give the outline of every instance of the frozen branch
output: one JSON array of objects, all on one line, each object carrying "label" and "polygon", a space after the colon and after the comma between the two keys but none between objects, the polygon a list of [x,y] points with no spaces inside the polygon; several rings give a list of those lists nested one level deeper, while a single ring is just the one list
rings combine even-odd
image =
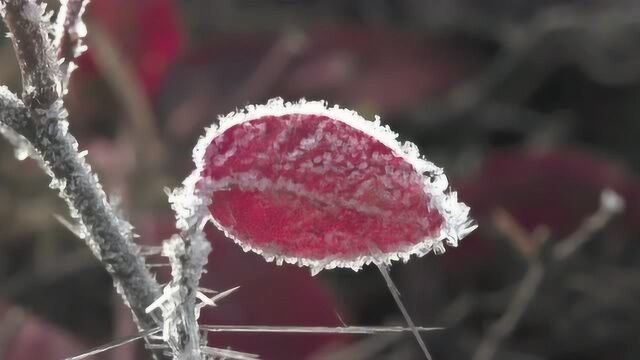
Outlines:
[{"label": "frozen branch", "polygon": [[[162,297],[157,300],[146,309],[149,313],[157,308],[161,308],[163,321],[163,341],[168,344],[175,360],[199,360],[206,351],[206,336],[201,338],[197,321],[201,307],[205,304],[214,305],[214,301],[199,292],[198,284],[211,249],[210,243],[206,239],[203,229],[208,219],[208,201],[202,200],[194,185],[188,178],[184,187],[178,188],[169,194],[170,200],[177,217],[177,225],[181,233],[164,242],[162,252],[164,256],[168,257],[172,270],[172,280],[164,289]],[[202,304],[196,304],[198,298],[207,300]],[[216,296],[225,296],[231,292],[225,292]]]},{"label": "frozen branch", "polygon": [[158,325],[144,309],[161,295],[159,285],[145,267],[144,261],[132,240],[131,227],[127,222],[117,217],[110,205],[95,175],[78,150],[77,140],[68,132],[67,114],[61,98],[62,78],[54,46],[49,39],[51,28],[49,21],[50,15],[45,14],[44,6],[33,0],[1,0],[0,5],[1,14],[10,32],[23,80],[23,100],[19,99],[5,87],[0,87],[0,122],[4,133],[16,133],[18,139],[26,139],[32,148],[31,156],[39,160],[52,179],[51,187],[57,189],[70,208],[72,217],[79,222],[83,237],[95,255],[103,264],[112,277],[117,290],[131,309],[140,329],[148,329]]},{"label": "frozen branch", "polygon": [[89,1],[90,0],[61,0],[61,4],[55,26],[54,46],[57,51],[57,57],[63,61],[60,63],[62,89],[67,89],[67,84],[72,73],[75,67],[73,60],[83,53],[86,48],[83,44],[82,40],[86,35],[87,31],[86,26],[82,20],[82,16]]},{"label": "frozen branch", "polygon": [[16,97],[6,86],[0,86],[0,125],[5,127],[17,133],[24,134],[30,129],[29,124],[29,115],[28,111],[23,105],[21,100]]},{"label": "frozen branch", "polygon": [[162,309],[163,325],[163,340],[169,347],[174,358],[178,360],[201,360],[201,342],[197,320],[200,308],[196,306],[198,284],[210,250],[210,243],[205,240],[202,230],[190,232],[183,232],[183,236],[174,235],[170,240],[165,241],[163,248],[163,254],[168,257],[172,268],[172,280],[164,289],[164,295],[148,307],[147,311],[153,311],[156,307]]}]

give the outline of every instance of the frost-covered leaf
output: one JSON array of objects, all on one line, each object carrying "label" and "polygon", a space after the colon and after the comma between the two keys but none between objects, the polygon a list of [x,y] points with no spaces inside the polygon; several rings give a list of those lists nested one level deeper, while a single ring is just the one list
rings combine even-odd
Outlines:
[{"label": "frost-covered leaf", "polygon": [[440,253],[444,251],[443,240],[453,246],[473,228],[468,218],[468,207],[458,201],[455,193],[447,193],[448,182],[441,169],[420,157],[416,146],[410,143],[400,144],[396,139],[397,135],[377,122],[367,121],[354,112],[336,107],[328,108],[324,102],[285,103],[278,98],[263,106],[251,106],[242,111],[221,118],[219,127],[212,127],[200,141],[194,153],[197,169],[185,182],[185,188],[175,192],[172,200],[180,218],[191,223],[194,210],[206,204],[215,224],[244,248],[262,254],[266,259],[309,266],[318,271],[324,268],[345,267],[356,269],[367,263],[386,264],[398,259],[407,260],[413,254],[421,256],[433,250]]}]

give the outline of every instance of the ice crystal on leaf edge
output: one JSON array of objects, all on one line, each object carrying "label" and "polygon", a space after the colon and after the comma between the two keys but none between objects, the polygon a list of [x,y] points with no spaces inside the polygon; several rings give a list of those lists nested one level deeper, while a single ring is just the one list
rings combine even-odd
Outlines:
[{"label": "ice crystal on leaf edge", "polygon": [[[469,206],[457,201],[457,193],[449,190],[448,180],[442,169],[422,157],[416,145],[410,142],[400,143],[397,139],[398,135],[387,126],[382,126],[378,117],[373,121],[367,120],[354,111],[334,106],[329,108],[325,101],[307,101],[302,99],[297,102],[286,102],[280,98],[270,99],[265,105],[252,105],[219,118],[219,126],[212,125],[199,140],[193,151],[193,158],[196,168],[184,181],[182,187],[177,188],[169,194],[169,199],[176,214],[178,228],[183,229],[210,221],[247,252],[251,251],[260,254],[269,262],[296,264],[309,267],[314,275],[323,269],[342,268],[350,268],[356,271],[368,264],[387,265],[399,260],[407,262],[413,254],[421,258],[432,250],[438,254],[445,252],[444,242],[456,248],[458,242],[477,227],[469,217]],[[423,189],[430,199],[430,208],[435,210],[443,217],[443,223],[437,236],[428,237],[399,251],[385,253],[372,251],[372,253],[352,260],[330,257],[320,260],[285,256],[259,249],[247,244],[230,233],[214,219],[209,210],[213,189],[201,175],[206,164],[205,152],[215,138],[233,126],[268,116],[283,116],[289,114],[324,116],[343,123],[370,136],[392,150],[394,154],[411,165],[423,180]]]}]

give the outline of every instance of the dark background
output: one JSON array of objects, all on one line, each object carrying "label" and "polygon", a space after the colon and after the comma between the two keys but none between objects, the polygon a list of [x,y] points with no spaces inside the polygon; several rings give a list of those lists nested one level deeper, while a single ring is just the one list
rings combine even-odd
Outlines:
[{"label": "dark background", "polygon": [[[141,245],[157,245],[174,231],[172,217],[163,188],[176,186],[192,170],[191,149],[203,131],[220,114],[273,97],[323,99],[352,109],[371,119],[376,113],[404,139],[414,141],[428,159],[445,168],[462,201],[470,205],[480,228],[456,249],[393,266],[392,274],[416,323],[446,328],[424,336],[436,360],[640,359],[640,179],[636,176],[640,166],[640,1],[411,0],[235,1],[205,0],[93,0],[87,12],[89,51],[79,59],[66,100],[70,115],[70,127],[113,200],[136,227]],[[67,216],[65,205],[48,186],[48,179],[33,160],[17,161],[9,144],[2,140],[0,148],[0,358],[15,360],[61,358],[136,332],[127,309],[122,306],[107,274],[82,244],[53,215]],[[378,271],[370,267],[358,273],[332,269],[312,278],[306,269],[275,266],[241,250],[213,230],[209,234],[214,247],[203,285],[220,291],[240,284],[241,290],[204,314],[202,323],[255,325],[386,325],[403,323]],[[332,336],[255,334],[210,336],[210,344],[259,354],[265,359],[421,359],[412,336]],[[553,259],[553,248],[570,237],[597,208],[604,188],[615,189],[626,201],[625,211],[584,236],[585,244],[561,262]],[[20,77],[9,40],[0,42],[0,82],[19,92]],[[138,343],[98,355],[97,359],[145,359]],[[158,266],[159,277],[166,278],[167,270]],[[522,316],[510,315],[521,304]],[[149,258],[151,264],[161,264],[162,258]],[[518,297],[518,289],[531,290]],[[483,351],[495,349],[493,358]]]}]

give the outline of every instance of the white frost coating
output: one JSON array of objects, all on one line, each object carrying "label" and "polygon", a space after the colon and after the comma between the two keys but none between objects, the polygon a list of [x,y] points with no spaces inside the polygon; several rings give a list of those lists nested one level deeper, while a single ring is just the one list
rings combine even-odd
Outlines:
[{"label": "white frost coating", "polygon": [[210,249],[201,232],[190,234],[190,245],[189,247],[181,236],[175,235],[163,243],[162,254],[168,258],[171,265],[172,280],[164,287],[163,294],[144,310],[148,314],[159,308],[162,313],[162,331],[163,341],[168,344],[175,359],[193,360],[201,359],[199,334],[197,321],[201,307],[195,304],[197,298],[206,298],[212,302],[213,300],[198,292],[197,284]]},{"label": "white frost coating", "polygon": [[[196,299],[205,296],[197,291],[197,286],[209,254],[211,247],[205,236],[203,228],[209,218],[208,207],[211,200],[200,191],[211,192],[207,190],[201,190],[196,187],[198,180],[193,173],[183,183],[183,187],[167,192],[169,200],[176,215],[176,225],[182,235],[189,239],[190,247],[181,236],[175,236],[163,244],[163,254],[169,257],[172,269],[172,280],[165,290],[173,288],[178,289],[171,294],[166,294],[162,309],[163,317],[163,335],[165,342],[169,343],[175,358],[186,359],[199,359],[204,351],[200,346],[207,341],[199,337],[197,321],[199,317],[202,306],[195,304]],[[194,157],[204,158],[204,152],[194,151]]]},{"label": "white frost coating", "polygon": [[46,13],[46,3],[37,4],[35,1],[28,1],[24,3],[22,12],[24,17],[28,20],[35,23],[42,21],[48,22],[52,16],[52,12]]},{"label": "white frost coating", "polygon": [[208,206],[210,203],[210,198],[211,190],[207,190],[208,187],[202,185],[202,189],[198,189],[196,185],[200,179],[200,175],[205,165],[204,161],[206,149],[206,144],[211,143],[214,137],[218,134],[216,125],[213,125],[206,129],[206,133],[198,142],[193,153],[193,158],[196,168],[183,182],[183,186],[167,192],[169,200],[176,215],[176,225],[178,229],[186,231],[195,226],[203,227],[206,222],[210,217]]},{"label": "white frost coating", "polygon": [[[469,217],[469,206],[457,201],[457,192],[448,191],[448,181],[442,169],[420,156],[417,146],[410,142],[400,143],[397,139],[398,135],[387,126],[382,126],[378,117],[373,121],[368,121],[353,111],[336,106],[330,107],[323,101],[307,101],[303,99],[296,103],[285,102],[280,98],[270,99],[265,105],[253,105],[219,118],[220,122],[219,127],[211,126],[199,140],[194,149],[193,157],[196,168],[190,176],[185,179],[182,188],[175,189],[170,195],[170,201],[177,215],[179,229],[197,219],[211,221],[229,237],[242,247],[244,251],[250,251],[260,254],[268,261],[274,261],[279,264],[287,263],[310,267],[313,274],[322,270],[340,267],[358,270],[367,264],[387,265],[396,260],[408,261],[412,255],[422,256],[432,251],[437,254],[443,253],[445,249],[443,242],[455,247],[458,242],[477,227]],[[289,257],[255,248],[245,243],[231,234],[211,216],[208,208],[214,186],[200,177],[205,165],[205,152],[214,139],[233,126],[268,116],[281,116],[290,114],[296,114],[324,116],[346,124],[372,137],[392,150],[394,154],[409,163],[423,178],[424,190],[431,199],[429,206],[443,216],[443,223],[438,236],[423,239],[418,243],[404,248],[397,252],[372,254],[348,261],[335,257],[330,257],[321,261],[313,259]],[[198,181],[204,181],[197,187]]]},{"label": "white frost coating", "polygon": [[[63,93],[66,94],[68,90],[67,84],[71,75],[77,67],[73,60],[78,57],[88,49],[84,44],[83,41],[87,34],[87,27],[82,19],[89,0],[74,1],[70,10],[69,0],[60,0],[61,3],[53,31],[54,35],[53,44],[54,48],[62,51],[65,58],[61,58],[59,63],[62,74],[62,81],[61,81]],[[61,49],[62,41],[68,33],[69,34],[71,46],[70,52],[66,49]]]}]

